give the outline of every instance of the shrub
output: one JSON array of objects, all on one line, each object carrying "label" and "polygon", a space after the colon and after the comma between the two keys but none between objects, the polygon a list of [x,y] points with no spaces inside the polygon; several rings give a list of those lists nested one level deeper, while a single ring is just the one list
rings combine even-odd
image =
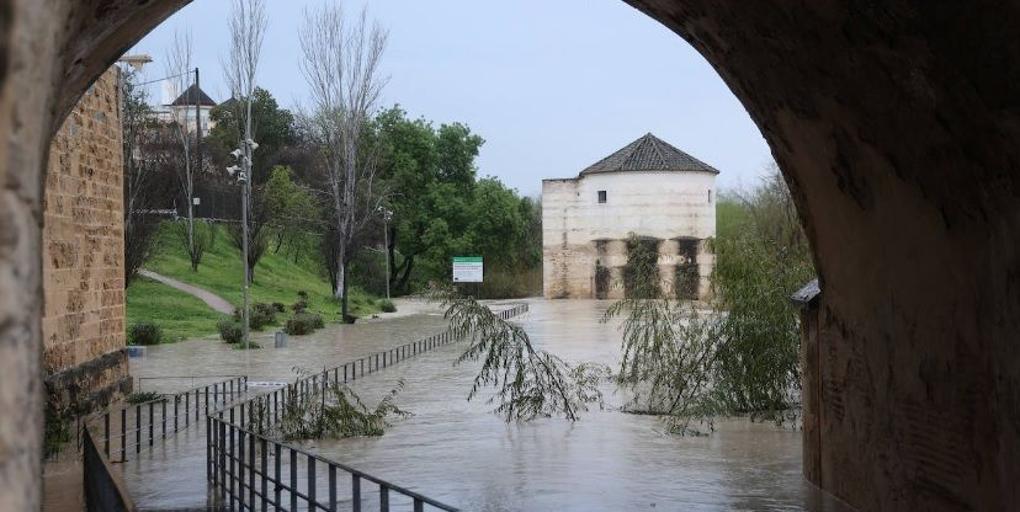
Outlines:
[{"label": "shrub", "polygon": [[[267,325],[275,324],[276,320],[276,306],[264,303],[255,303],[252,307],[249,318],[249,326],[251,330],[260,330]],[[240,323],[242,318],[240,309],[236,309],[232,315],[234,322]]]},{"label": "shrub", "polygon": [[130,404],[139,404],[157,400],[162,397],[159,393],[152,391],[142,391],[138,392],[134,392],[126,396],[126,401]]},{"label": "shrub", "polygon": [[255,303],[249,321],[250,327],[255,330],[261,330],[264,326],[272,324],[276,322],[276,311],[272,305],[263,303]]},{"label": "shrub", "polygon": [[162,331],[159,326],[151,322],[140,322],[131,326],[128,333],[128,342],[132,345],[152,345],[159,344],[162,339]]},{"label": "shrub", "polygon": [[307,309],[308,305],[308,296],[307,292],[303,291],[298,291],[298,300],[291,307],[291,308],[295,314],[302,313]]},{"label": "shrub", "polygon": [[379,308],[380,306],[381,311],[388,313],[392,313],[397,311],[395,304],[391,300],[387,299],[382,299],[378,301]]},{"label": "shrub", "polygon": [[324,328],[324,323],[322,317],[317,314],[300,312],[294,315],[287,323],[283,331],[290,335],[303,335],[313,333],[316,329]]},{"label": "shrub", "polygon": [[216,324],[219,331],[221,339],[227,343],[238,343],[242,341],[243,335],[243,327],[239,321],[228,319],[223,319]]},{"label": "shrub", "polygon": [[283,303],[279,302],[273,302],[272,305],[273,310],[278,313],[282,313],[286,311],[286,307]]}]

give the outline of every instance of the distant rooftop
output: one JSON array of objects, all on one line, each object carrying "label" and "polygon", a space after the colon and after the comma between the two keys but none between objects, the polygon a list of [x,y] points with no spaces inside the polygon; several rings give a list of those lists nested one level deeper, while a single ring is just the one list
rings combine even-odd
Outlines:
[{"label": "distant rooftop", "polygon": [[170,106],[193,106],[197,103],[201,106],[215,107],[217,104],[207,94],[194,84],[192,84],[189,88],[170,104]]},{"label": "distant rooftop", "polygon": [[697,171],[710,172],[718,174],[718,170],[658,138],[649,133],[580,172],[581,176],[598,173],[648,171]]}]

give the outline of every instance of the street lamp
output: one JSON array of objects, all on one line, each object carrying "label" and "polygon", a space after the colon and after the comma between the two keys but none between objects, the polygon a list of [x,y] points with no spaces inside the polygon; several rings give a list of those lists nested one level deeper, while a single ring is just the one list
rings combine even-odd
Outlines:
[{"label": "street lamp", "polygon": [[253,140],[249,138],[243,142],[242,147],[234,150],[231,154],[241,165],[234,165],[227,168],[228,174],[232,177],[236,176],[237,180],[242,186],[242,240],[243,280],[242,331],[243,347],[246,351],[249,347],[250,322],[249,317],[250,270],[249,265],[249,235],[248,210],[251,187],[250,179],[252,163],[252,155],[258,144]]},{"label": "street lamp", "polygon": [[381,213],[384,223],[384,250],[386,265],[386,299],[390,301],[390,254],[388,240],[388,224],[392,218],[393,212],[381,206],[377,209]]}]

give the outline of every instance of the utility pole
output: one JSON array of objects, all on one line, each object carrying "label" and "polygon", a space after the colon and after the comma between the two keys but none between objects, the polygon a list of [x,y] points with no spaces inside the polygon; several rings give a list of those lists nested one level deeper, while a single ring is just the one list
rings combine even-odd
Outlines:
[{"label": "utility pole", "polygon": [[201,173],[203,160],[202,151],[202,140],[203,136],[201,120],[201,115],[200,76],[199,69],[197,66],[194,71],[195,73],[195,108],[196,116],[196,139],[197,169],[200,174]]},{"label": "utility pole", "polygon": [[386,299],[391,300],[390,287],[390,268],[391,264],[390,259],[390,253],[388,239],[388,224],[392,217],[392,212],[384,208],[382,210],[384,225],[384,248],[386,267]]},{"label": "utility pole", "polygon": [[258,147],[252,137],[252,98],[250,93],[246,99],[246,117],[243,147],[244,159],[244,172],[242,216],[243,227],[242,231],[243,235],[244,282],[243,295],[243,305],[244,309],[243,320],[243,337],[245,350],[249,349],[249,297],[250,289],[249,246],[249,238],[248,209],[251,196],[252,166],[253,151]]}]

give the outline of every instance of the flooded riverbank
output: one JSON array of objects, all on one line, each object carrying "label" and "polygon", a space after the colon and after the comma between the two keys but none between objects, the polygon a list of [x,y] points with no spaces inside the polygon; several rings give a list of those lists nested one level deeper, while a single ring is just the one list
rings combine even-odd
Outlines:
[{"label": "flooded riverbank", "polygon": [[[679,437],[666,434],[659,419],[618,412],[626,398],[607,385],[607,409],[590,411],[574,424],[557,417],[510,425],[492,413],[484,392],[471,403],[465,399],[478,368],[478,363],[452,364],[464,347],[463,343],[446,346],[357,381],[354,387],[370,405],[402,378],[406,385],[397,402],[415,416],[397,422],[381,437],[312,442],[304,446],[332,459],[470,511],[551,510],[842,510],[839,504],[828,501],[801,477],[801,433],[741,419],[718,420],[715,433],[706,437]],[[330,366],[443,330],[447,326],[438,311],[425,308],[417,315],[351,326],[333,326],[308,337],[293,337],[288,348],[239,351],[216,342],[200,341],[152,348],[145,358],[132,361],[135,376],[212,375],[249,374],[252,380],[292,380],[294,367],[311,369]],[[599,323],[608,301],[531,301],[531,312],[519,319],[537,346],[571,361],[591,361],[618,367],[621,337],[615,326]],[[203,475],[161,470],[165,461],[136,465],[136,471],[148,473],[147,484],[132,488],[163,504],[192,505],[191,500],[181,492],[168,493],[157,481],[172,477],[175,489],[195,488],[196,499],[203,498]],[[204,463],[204,449],[178,451],[199,467]],[[146,387],[174,387],[174,379],[145,380]]]},{"label": "flooded riverbank", "polygon": [[[801,433],[767,424],[731,419],[717,421],[715,434],[705,437],[668,436],[658,418],[618,412],[626,399],[607,386],[607,409],[590,411],[574,424],[557,417],[520,424],[507,424],[490,412],[494,405],[486,403],[487,392],[471,402],[464,400],[478,369],[478,363],[452,364],[464,346],[454,345],[356,383],[356,389],[371,403],[401,379],[407,384],[397,402],[416,416],[397,423],[382,437],[308,443],[315,451],[373,474],[409,486],[432,497],[468,510],[491,511],[543,510],[841,510],[839,504],[828,502],[801,477]],[[620,335],[614,326],[598,322],[609,302],[585,301],[532,301],[531,312],[520,320],[536,345],[571,361],[592,361],[618,367],[620,354]]]}]

